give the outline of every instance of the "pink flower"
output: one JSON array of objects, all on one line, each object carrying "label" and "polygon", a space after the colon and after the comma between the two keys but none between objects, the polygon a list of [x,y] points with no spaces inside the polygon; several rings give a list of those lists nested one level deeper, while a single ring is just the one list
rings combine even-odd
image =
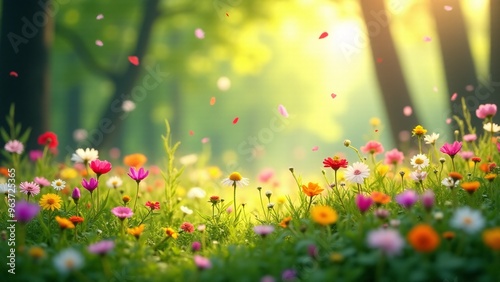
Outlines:
[{"label": "pink flower", "polygon": [[404,207],[408,209],[410,208],[417,202],[418,198],[418,194],[413,190],[405,190],[405,191],[397,195],[396,195],[395,199],[397,203]]},{"label": "pink flower", "polygon": [[431,190],[426,190],[421,196],[421,202],[424,207],[427,211],[430,211],[432,208],[434,204],[435,200],[435,195],[433,191]]},{"label": "pink flower", "polygon": [[32,150],[29,152],[29,156],[30,160],[34,162],[41,158],[42,158],[43,154],[43,151],[39,150]]},{"label": "pink flower", "polygon": [[200,270],[210,269],[212,266],[211,261],[207,258],[197,255],[195,255],[194,258],[194,262],[197,268]]},{"label": "pink flower", "polygon": [[469,161],[473,156],[474,158],[474,152],[470,151],[463,151],[458,154],[466,161]]},{"label": "pink flower", "polygon": [[50,186],[50,181],[43,177],[35,177],[33,181],[41,187],[46,186]]},{"label": "pink flower", "polygon": [[265,237],[274,231],[274,226],[270,225],[259,225],[254,227],[254,232],[258,235]]},{"label": "pink flower", "polygon": [[361,213],[365,213],[370,208],[373,203],[373,201],[371,197],[369,196],[365,196],[361,194],[357,194],[355,200],[356,204]]},{"label": "pink flower", "polygon": [[155,202],[147,201],[145,205],[145,206],[150,208],[151,211],[155,210],[159,210],[160,208],[160,204],[159,202]]},{"label": "pink flower", "polygon": [[25,181],[26,182],[21,182],[19,187],[21,192],[30,195],[36,195],[40,193],[40,186],[37,184],[33,182],[29,182]]},{"label": "pink flower", "polygon": [[453,144],[445,143],[440,149],[441,152],[447,154],[451,157],[453,157],[460,151],[462,147],[462,143],[455,140]]},{"label": "pink flower", "polygon": [[259,173],[258,177],[259,181],[263,183],[267,183],[274,175],[275,173],[273,169],[269,168],[265,169],[264,169]]},{"label": "pink flower", "polygon": [[472,142],[477,140],[477,138],[476,134],[467,134],[463,136],[463,141],[468,142]]},{"label": "pink flower", "polygon": [[202,246],[200,242],[196,241],[194,243],[193,241],[191,248],[193,252],[196,252],[200,250]]},{"label": "pink flower", "polygon": [[369,141],[366,145],[361,147],[361,151],[362,151],[365,153],[376,154],[383,153],[384,151],[382,144],[376,141]]},{"label": "pink flower", "polygon": [[10,152],[11,153],[22,154],[22,153],[24,150],[24,146],[20,141],[16,140],[11,140],[7,142],[4,147],[6,151]]},{"label": "pink flower", "polygon": [[104,255],[111,251],[115,246],[115,245],[114,241],[110,240],[103,240],[96,243],[89,245],[87,249],[91,253],[100,255]]},{"label": "pink flower", "polygon": [[147,177],[149,173],[149,171],[145,171],[144,168],[140,168],[139,171],[132,167],[130,167],[129,171],[128,176],[133,179],[138,183]]},{"label": "pink flower", "polygon": [[111,212],[121,220],[125,220],[123,219],[128,218],[132,217],[133,213],[131,209],[127,207],[124,207],[120,206],[112,209]]},{"label": "pink flower", "polygon": [[404,153],[396,149],[392,149],[391,151],[386,152],[385,157],[385,163],[395,165],[400,164],[402,163],[404,159]]},{"label": "pink flower", "polygon": [[81,196],[81,194],[79,188],[75,187],[73,191],[72,192],[72,197],[75,203],[76,204],[80,198]]},{"label": "pink flower", "polygon": [[83,179],[81,185],[91,193],[98,187],[98,182],[96,178],[90,178],[88,182],[86,179]]},{"label": "pink flower", "polygon": [[481,119],[489,118],[493,117],[496,113],[497,109],[497,106],[494,104],[482,104],[484,105],[479,105],[478,109],[476,111],[476,116]]},{"label": "pink flower", "polygon": [[90,162],[90,167],[96,174],[98,178],[100,175],[108,173],[111,170],[112,166],[109,162],[105,160],[103,161],[97,159]]},{"label": "pink flower", "polygon": [[191,233],[194,232],[194,225],[188,222],[183,222],[185,223],[182,223],[180,227],[183,231],[187,233]]},{"label": "pink flower", "polygon": [[404,245],[404,241],[400,234],[396,230],[388,229],[378,229],[369,232],[367,239],[367,243],[370,248],[378,249],[387,256],[391,256],[398,255],[401,251]]}]

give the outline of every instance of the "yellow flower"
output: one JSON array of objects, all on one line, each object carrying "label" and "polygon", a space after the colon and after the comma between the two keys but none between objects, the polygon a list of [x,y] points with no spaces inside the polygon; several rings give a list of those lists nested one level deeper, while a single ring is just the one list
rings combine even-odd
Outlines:
[{"label": "yellow flower", "polygon": [[428,131],[421,126],[422,125],[417,125],[412,131],[412,136],[416,136],[415,135],[420,137],[421,136],[425,135],[427,132]]},{"label": "yellow flower", "polygon": [[290,216],[286,217],[281,221],[279,225],[284,228],[287,228],[289,225],[292,219],[292,218],[293,217]]},{"label": "yellow flower", "polygon": [[381,124],[381,120],[379,118],[375,117],[371,118],[369,121],[370,125],[374,126],[372,127],[377,127]]},{"label": "yellow flower", "polygon": [[282,195],[281,195],[277,197],[276,201],[278,205],[281,205],[285,203],[286,201],[286,196]]},{"label": "yellow flower", "polygon": [[484,178],[490,182],[491,182],[496,178],[497,174],[491,173],[489,173],[485,175]]},{"label": "yellow flower", "polygon": [[377,170],[376,170],[379,175],[384,176],[389,170],[389,166],[387,165],[382,164],[377,167]]},{"label": "yellow flower", "polygon": [[126,195],[125,194],[122,198],[122,200],[125,206],[131,199],[130,196]]},{"label": "yellow flower", "polygon": [[338,217],[338,215],[336,211],[332,208],[328,206],[316,206],[312,208],[311,213],[313,221],[319,224],[324,226],[328,225],[333,224],[337,221]]},{"label": "yellow flower", "polygon": [[215,166],[212,166],[207,168],[209,176],[213,179],[217,179],[221,177],[222,175],[222,173],[219,167]]},{"label": "yellow flower", "polygon": [[137,227],[130,228],[129,227],[127,231],[128,233],[128,234],[132,235],[137,239],[139,239],[141,235],[144,230],[145,225],[143,224],[142,224]]},{"label": "yellow flower", "polygon": [[78,173],[76,169],[69,167],[65,167],[67,168],[63,168],[60,172],[60,177],[65,180],[70,180],[75,178],[78,177]]},{"label": "yellow flower", "polygon": [[177,239],[179,235],[174,229],[170,228],[165,228],[165,232],[167,236],[168,237],[172,237],[173,239]]},{"label": "yellow flower", "polygon": [[307,186],[306,185],[302,185],[302,190],[307,196],[312,197],[317,195],[321,193],[324,189],[323,189],[316,183],[309,182]]},{"label": "yellow flower", "polygon": [[45,250],[44,252],[43,248],[36,246],[32,247],[31,247],[29,251],[29,255],[33,258],[37,260],[37,259],[41,259],[41,258],[45,257]]},{"label": "yellow flower", "polygon": [[498,251],[500,251],[500,227],[496,227],[494,228],[488,229],[484,231],[482,235],[484,244],[493,250]]},{"label": "yellow flower", "polygon": [[344,260],[344,256],[340,253],[335,252],[331,254],[330,255],[330,259],[332,262],[339,263],[343,261]]},{"label": "yellow flower", "polygon": [[62,200],[61,199],[58,195],[50,193],[46,194],[44,194],[41,198],[39,202],[39,204],[43,209],[44,210],[52,210],[50,211],[58,210],[61,208],[61,204]]},{"label": "yellow flower", "polygon": [[57,216],[55,218],[59,225],[62,230],[67,229],[72,229],[76,227],[74,225],[69,219],[65,218],[64,218]]}]

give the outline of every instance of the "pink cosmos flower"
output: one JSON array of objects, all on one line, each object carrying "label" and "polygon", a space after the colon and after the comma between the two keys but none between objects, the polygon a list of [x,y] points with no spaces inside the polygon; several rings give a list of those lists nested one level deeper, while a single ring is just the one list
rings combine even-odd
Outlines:
[{"label": "pink cosmos flower", "polygon": [[477,140],[477,138],[476,134],[467,134],[463,136],[463,141],[468,142],[472,142]]},{"label": "pink cosmos flower", "polygon": [[383,153],[384,151],[383,145],[379,142],[375,141],[369,141],[366,145],[361,147],[361,151],[365,153],[376,154]]},{"label": "pink cosmos flower", "polygon": [[132,167],[131,166],[128,173],[127,173],[129,177],[135,180],[136,182],[140,182],[141,181],[147,177],[149,173],[149,171],[145,171],[144,168],[140,168],[139,171]]},{"label": "pink cosmos flower", "polygon": [[418,182],[425,180],[425,179],[427,176],[427,172],[419,170],[417,170],[410,173],[410,177],[415,181]]},{"label": "pink cosmos flower", "polygon": [[33,182],[29,182],[25,181],[26,182],[21,182],[19,187],[21,192],[30,195],[36,195],[40,193],[40,186],[37,184]]},{"label": "pink cosmos flower", "polygon": [[145,205],[145,206],[150,208],[151,211],[155,210],[159,210],[160,208],[160,204],[159,202],[155,202],[147,201]]},{"label": "pink cosmos flower", "polygon": [[378,249],[387,256],[393,256],[398,255],[401,251],[404,245],[404,241],[400,234],[396,230],[388,229],[378,229],[369,232],[367,239],[367,243],[370,248]]},{"label": "pink cosmos flower", "polygon": [[494,104],[482,104],[484,105],[479,105],[478,109],[476,111],[476,116],[481,119],[490,118],[494,116],[496,114],[497,110],[497,106]]},{"label": "pink cosmos flower", "polygon": [[361,213],[365,213],[370,208],[373,203],[373,201],[371,197],[369,196],[365,196],[361,194],[357,194],[355,200],[356,204]]},{"label": "pink cosmos flower", "polygon": [[424,207],[427,211],[430,211],[432,208],[434,204],[435,200],[435,195],[433,191],[431,190],[426,190],[421,196],[421,202]]},{"label": "pink cosmos flower", "polygon": [[39,159],[42,158],[43,154],[43,151],[39,150],[33,150],[29,151],[29,157],[31,161],[35,162]]},{"label": "pink cosmos flower", "polygon": [[211,262],[209,259],[199,255],[195,255],[194,258],[194,262],[197,268],[200,270],[210,269],[212,266]]},{"label": "pink cosmos flower", "polygon": [[91,193],[98,187],[98,182],[96,178],[90,178],[88,182],[86,179],[83,179],[81,185]]},{"label": "pink cosmos flower", "polygon": [[441,152],[447,154],[451,157],[453,158],[461,149],[462,147],[462,143],[455,140],[453,144],[445,143],[440,149]]},{"label": "pink cosmos flower", "polygon": [[102,161],[98,159],[97,159],[90,162],[90,167],[96,174],[98,178],[100,175],[108,173],[111,170],[112,166],[107,160]]},{"label": "pink cosmos flower", "polygon": [[89,245],[88,248],[87,248],[90,253],[101,255],[101,256],[106,254],[112,250],[113,248],[114,250],[115,245],[114,241],[110,240],[103,240],[96,243]]},{"label": "pink cosmos flower", "polygon": [[269,168],[265,169],[264,169],[259,173],[258,177],[259,181],[263,183],[267,183],[273,177],[275,173],[273,169]]},{"label": "pink cosmos flower", "polygon": [[4,147],[5,150],[11,153],[22,154],[22,153],[24,150],[24,146],[20,141],[16,140],[11,140],[7,142]]},{"label": "pink cosmos flower", "polygon": [[194,225],[188,222],[183,222],[185,223],[182,223],[180,227],[184,232],[189,233],[193,233],[194,231]]},{"label": "pink cosmos flower", "polygon": [[459,154],[465,161],[469,161],[473,156],[474,158],[474,152],[470,151],[461,151],[463,152],[459,152]]},{"label": "pink cosmos flower", "polygon": [[396,149],[392,149],[391,151],[386,152],[385,157],[385,163],[388,164],[396,165],[398,164],[402,164],[402,163],[404,159],[404,153]]},{"label": "pink cosmos flower", "polygon": [[123,219],[128,218],[132,217],[133,213],[133,212],[130,208],[126,207],[119,206],[112,209],[111,212],[121,220],[125,220]]},{"label": "pink cosmos flower", "polygon": [[259,225],[254,227],[254,232],[258,235],[265,237],[274,231],[274,226],[270,225]]},{"label": "pink cosmos flower", "polygon": [[41,187],[48,186],[50,186],[50,181],[43,177],[35,177],[33,181]]},{"label": "pink cosmos flower", "polygon": [[405,190],[405,191],[397,195],[396,195],[395,199],[397,203],[404,207],[408,209],[410,208],[417,202],[418,198],[418,194],[413,190],[409,189],[410,190]]}]

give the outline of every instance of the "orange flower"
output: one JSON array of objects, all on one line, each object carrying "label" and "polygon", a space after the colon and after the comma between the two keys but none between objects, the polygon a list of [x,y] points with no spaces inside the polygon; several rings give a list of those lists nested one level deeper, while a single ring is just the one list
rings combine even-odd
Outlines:
[{"label": "orange flower", "polygon": [[486,245],[493,250],[498,251],[500,251],[500,227],[496,227],[494,228],[488,229],[483,232],[482,236],[484,244]]},{"label": "orange flower", "polygon": [[456,172],[451,172],[449,173],[449,177],[451,177],[455,182],[462,179],[463,177],[460,173]]},{"label": "orange flower", "polygon": [[7,168],[5,167],[0,167],[0,174],[6,176],[4,177],[9,177],[9,173]]},{"label": "orange flower", "polygon": [[443,233],[442,236],[444,239],[451,240],[455,237],[455,233],[451,231],[447,231]]},{"label": "orange flower", "polygon": [[287,228],[289,225],[292,219],[292,218],[293,217],[290,216],[286,217],[281,221],[279,225],[284,228]]},{"label": "orange flower", "polygon": [[126,155],[123,160],[123,161],[126,166],[133,167],[137,169],[143,166],[147,161],[147,159],[145,155],[139,153],[135,153],[135,154]]},{"label": "orange flower", "polygon": [[490,182],[491,182],[496,178],[497,174],[491,173],[489,173],[485,175],[484,178]]},{"label": "orange flower", "polygon": [[55,217],[55,218],[59,225],[62,230],[67,229],[71,229],[75,228],[75,225],[70,220],[66,218],[62,218],[58,216]]},{"label": "orange flower", "polygon": [[440,241],[439,235],[437,233],[430,225],[424,224],[419,224],[412,228],[408,234],[407,238],[409,242],[413,247],[417,251],[427,253],[434,251],[439,245]]},{"label": "orange flower", "polygon": [[145,225],[143,224],[142,224],[137,227],[129,228],[127,230],[128,234],[133,235],[137,240],[139,239],[141,235],[144,230]]},{"label": "orange flower", "polygon": [[332,208],[328,206],[316,206],[312,208],[311,213],[313,221],[319,224],[324,226],[328,225],[333,224],[337,221],[338,217],[338,215],[336,211]]},{"label": "orange flower", "polygon": [[302,190],[307,196],[312,197],[317,195],[321,193],[324,189],[323,189],[316,183],[309,182],[307,186],[306,185],[302,185]]},{"label": "orange flower", "polygon": [[461,187],[467,192],[472,195],[480,186],[480,182],[478,181],[473,181],[471,182],[465,182],[461,183]]},{"label": "orange flower", "polygon": [[76,226],[78,224],[83,222],[84,220],[84,218],[79,216],[72,216],[68,219]]},{"label": "orange flower", "polygon": [[374,191],[371,193],[371,197],[374,202],[378,205],[386,204],[390,202],[391,200],[390,196],[389,196],[384,193],[376,191]]},{"label": "orange flower", "polygon": [[165,228],[165,232],[167,236],[168,237],[172,237],[173,239],[177,239],[179,235],[174,229],[170,228]]}]

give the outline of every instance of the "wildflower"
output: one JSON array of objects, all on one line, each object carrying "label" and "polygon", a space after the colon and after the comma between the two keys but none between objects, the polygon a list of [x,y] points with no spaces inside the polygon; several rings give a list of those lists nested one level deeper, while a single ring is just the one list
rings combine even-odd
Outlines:
[{"label": "wildflower", "polygon": [[409,209],[410,208],[416,203],[418,199],[418,194],[413,190],[409,189],[397,195],[396,196],[395,198],[396,202],[405,208]]},{"label": "wildflower", "polygon": [[30,221],[39,213],[40,209],[39,205],[30,203],[25,201],[21,201],[16,203],[15,210],[15,217],[17,221],[22,223],[26,223]]},{"label": "wildflower", "polygon": [[138,241],[144,230],[145,225],[143,224],[140,225],[136,227],[130,228],[127,229],[128,234],[132,235],[133,236],[134,236]]},{"label": "wildflower", "polygon": [[43,154],[43,151],[39,150],[32,150],[27,154],[29,155],[29,159],[34,162],[35,162],[39,159],[42,158]]},{"label": "wildflower", "polygon": [[216,195],[212,196],[209,198],[209,202],[210,202],[214,205],[220,202],[221,200],[219,196],[214,196]]},{"label": "wildflower", "polygon": [[123,182],[121,178],[117,176],[112,176],[106,181],[106,185],[110,188],[114,188],[115,189],[121,186],[122,186]]},{"label": "wildflower", "polygon": [[124,195],[122,198],[122,200],[125,206],[131,199],[131,197],[127,195]]},{"label": "wildflower", "polygon": [[453,158],[461,149],[462,147],[462,143],[455,140],[453,144],[445,143],[440,149],[441,152],[446,154]]},{"label": "wildflower", "polygon": [[463,141],[466,142],[472,142],[477,140],[477,138],[476,134],[467,134],[463,136]]},{"label": "wildflower", "polygon": [[71,161],[73,161],[76,163],[82,163],[86,164],[94,160],[98,159],[98,151],[92,148],[86,148],[85,150],[81,148],[78,148],[75,153],[74,152],[71,158]]},{"label": "wildflower", "polygon": [[43,248],[36,246],[34,246],[30,248],[28,253],[30,257],[31,257],[36,260],[39,260],[45,257],[45,252]]},{"label": "wildflower", "polygon": [[363,183],[365,178],[369,177],[370,170],[368,166],[364,163],[360,162],[355,162],[353,165],[348,167],[345,173],[345,179],[352,182],[356,183],[361,184]]},{"label": "wildflower", "polygon": [[384,148],[382,144],[380,142],[374,141],[369,141],[365,146],[361,146],[361,148],[360,148],[362,152],[372,154],[374,155],[379,154],[384,152]]},{"label": "wildflower", "polygon": [[84,220],[84,218],[79,216],[72,216],[68,219],[76,226],[78,224],[83,222]]},{"label": "wildflower", "polygon": [[380,175],[384,175],[389,171],[390,167],[387,165],[385,165],[381,164],[377,166],[376,172]]},{"label": "wildflower", "polygon": [[493,173],[489,173],[485,175],[484,178],[490,182],[492,182],[497,176],[498,175]]},{"label": "wildflower", "polygon": [[81,183],[83,187],[89,191],[91,194],[98,186],[98,180],[95,178],[90,178],[88,181],[84,178]]},{"label": "wildflower", "polygon": [[374,215],[378,218],[382,220],[383,220],[387,219],[390,215],[390,212],[387,210],[382,208],[378,208],[374,211]]},{"label": "wildflower", "polygon": [[467,192],[472,195],[480,186],[480,182],[478,181],[473,181],[469,182],[463,182],[460,186]]},{"label": "wildflower", "polygon": [[324,226],[328,225],[333,224],[337,221],[338,217],[338,215],[336,211],[332,208],[328,206],[316,206],[311,209],[311,213],[313,221],[319,224]]},{"label": "wildflower", "polygon": [[196,266],[201,272],[201,270],[210,269],[212,266],[211,262],[209,259],[199,255],[195,255],[193,258]]},{"label": "wildflower", "polygon": [[258,178],[259,182],[266,183],[270,181],[275,174],[274,170],[270,168],[265,168],[267,169],[264,169],[259,173]]},{"label": "wildflower", "polygon": [[194,231],[194,225],[188,222],[183,222],[180,227],[180,229],[187,233],[193,233]]},{"label": "wildflower", "polygon": [[425,224],[418,224],[409,231],[407,239],[412,246],[416,251],[421,252],[428,253],[434,251],[438,247],[440,242],[440,238],[436,231],[429,225]]},{"label": "wildflower", "polygon": [[494,123],[492,123],[488,122],[483,125],[483,128],[485,131],[495,133],[500,132],[500,126],[498,124]]},{"label": "wildflower", "polygon": [[193,187],[188,191],[187,196],[190,199],[203,199],[206,195],[206,191],[199,187]]},{"label": "wildflower", "polygon": [[24,150],[24,146],[20,141],[16,140],[10,140],[5,144],[4,148],[7,152],[19,154],[20,156]]},{"label": "wildflower", "polygon": [[496,227],[494,228],[486,229],[482,234],[482,236],[484,244],[490,248],[495,251],[500,251],[500,227]]},{"label": "wildflower", "polygon": [[179,235],[174,229],[170,228],[165,228],[165,232],[167,236],[168,237],[172,237],[173,239],[177,239]]},{"label": "wildflower", "polygon": [[479,210],[474,210],[468,207],[460,207],[455,211],[453,216],[449,224],[454,228],[462,230],[469,234],[473,234],[477,232],[482,229],[485,224],[485,221],[481,214]]},{"label": "wildflower", "polygon": [[426,155],[422,154],[416,154],[415,157],[414,155],[410,161],[410,164],[416,169],[421,170],[425,169],[429,164],[429,160]]},{"label": "wildflower", "polygon": [[55,210],[59,210],[61,207],[62,200],[61,199],[58,195],[50,193],[46,194],[44,194],[41,198],[39,202],[40,206],[44,209],[42,210],[49,210],[53,211]]},{"label": "wildflower", "polygon": [[51,132],[45,132],[38,137],[38,144],[45,146],[48,146],[48,148],[56,148],[58,145],[58,141],[57,136],[55,133]]},{"label": "wildflower", "polygon": [[453,181],[458,181],[462,179],[463,179],[463,177],[460,173],[456,172],[450,172],[449,175],[450,179],[451,177]]},{"label": "wildflower", "polygon": [[438,221],[442,220],[444,216],[442,212],[435,212],[434,215],[434,219]]},{"label": "wildflower", "polygon": [[434,204],[435,200],[435,195],[433,191],[431,190],[427,190],[421,195],[420,199],[423,206],[427,211],[430,211],[432,208]]},{"label": "wildflower", "polygon": [[[265,195],[269,200],[272,195],[272,191],[268,190],[265,192]],[[316,188],[320,187],[319,186],[318,184]],[[321,190],[318,194],[323,190],[320,188]],[[308,183],[311,184],[313,183]],[[303,186],[305,186],[304,184]]]},{"label": "wildflower", "polygon": [[155,202],[147,201],[145,205],[145,206],[150,208],[151,211],[155,210],[159,210],[160,208],[160,204],[159,202]]},{"label": "wildflower", "polygon": [[40,186],[37,184],[33,182],[29,182],[25,181],[26,182],[21,182],[19,186],[21,192],[26,194],[29,195],[36,195],[40,193]]},{"label": "wildflower", "polygon": [[40,186],[42,189],[42,187],[51,185],[50,181],[43,177],[35,177],[34,180],[34,182]]},{"label": "wildflower", "polygon": [[51,182],[53,183],[51,183],[52,187],[57,191],[60,191],[64,189],[66,184],[66,182],[61,180],[62,179],[58,179]]},{"label": "wildflower", "polygon": [[292,269],[287,269],[282,272],[282,280],[285,281],[292,281],[296,279],[297,275],[297,274],[296,270]]},{"label": "wildflower", "polygon": [[351,143],[352,142],[348,139],[345,139],[343,143],[345,147],[350,147]]},{"label": "wildflower", "polygon": [[427,176],[427,172],[419,170],[417,170],[410,173],[410,176],[414,181],[419,182],[424,181]]},{"label": "wildflower", "polygon": [[278,224],[283,228],[287,228],[289,226],[292,219],[292,217],[290,216],[286,217]]},{"label": "wildflower", "polygon": [[84,259],[82,255],[77,251],[73,249],[65,249],[58,254],[54,257],[53,262],[55,267],[60,273],[65,275],[75,270],[78,270],[83,267],[84,263]]},{"label": "wildflower", "polygon": [[302,190],[304,193],[305,194],[310,197],[313,197],[320,194],[324,189],[321,188],[318,183],[315,183],[309,182],[307,186],[306,185],[302,185]]},{"label": "wildflower", "polygon": [[191,215],[193,212],[194,211],[185,206],[181,206],[180,208],[182,212],[186,215]]},{"label": "wildflower", "polygon": [[232,186],[243,187],[248,185],[249,183],[249,179],[247,178],[243,178],[240,173],[236,172],[234,172],[230,174],[229,177],[222,180],[222,184],[228,186]]},{"label": "wildflower", "polygon": [[72,193],[72,199],[73,199],[75,204],[77,204],[81,196],[79,188],[75,187]]},{"label": "wildflower", "polygon": [[97,254],[102,256],[114,249],[115,245],[114,241],[110,240],[103,240],[96,243],[92,244],[87,247],[87,249],[90,253]]},{"label": "wildflower", "polygon": [[370,248],[378,249],[387,256],[393,256],[398,255],[401,251],[404,245],[404,241],[398,231],[391,229],[386,229],[380,228],[382,229],[373,230],[368,233],[367,243]]},{"label": "wildflower", "polygon": [[137,170],[132,167],[131,166],[128,173],[127,173],[129,177],[136,181],[138,183],[147,177],[149,173],[149,171],[145,171],[142,167],[138,170]]},{"label": "wildflower", "polygon": [[451,189],[457,187],[459,183],[459,181],[454,181],[453,178],[449,177],[445,177],[441,182],[442,185],[446,187]]},{"label": "wildflower", "polygon": [[391,200],[390,196],[389,196],[384,193],[376,191],[373,191],[371,194],[371,198],[373,199],[374,203],[376,203],[378,205],[386,204],[390,202]]},{"label": "wildflower", "polygon": [[264,238],[265,237],[274,231],[274,226],[270,225],[257,225],[259,226],[255,226],[253,229],[256,234],[259,235]]},{"label": "wildflower", "polygon": [[200,232],[204,232],[206,229],[206,225],[204,224],[200,224],[199,226],[198,224],[197,230]]},{"label": "wildflower", "polygon": [[133,213],[131,209],[127,207],[123,207],[119,206],[112,209],[111,212],[121,220],[123,221],[125,218],[129,218],[132,217]]},{"label": "wildflower", "polygon": [[136,154],[132,154],[124,156],[123,162],[126,166],[131,167],[133,167],[137,169],[140,167],[141,167],[147,162],[147,158],[145,155],[138,153],[134,153]]},{"label": "wildflower", "polygon": [[110,163],[106,160],[100,161],[102,160],[97,159],[90,161],[90,167],[92,170],[97,176],[99,178],[100,175],[108,173],[111,169],[112,167],[111,163]]},{"label": "wildflower", "polygon": [[396,149],[392,149],[392,150],[386,152],[385,157],[385,163],[388,164],[397,165],[402,163],[404,159],[404,153]]},{"label": "wildflower", "polygon": [[476,109],[476,116],[480,119],[484,119],[493,117],[496,114],[497,110],[497,106],[494,104],[481,104],[483,105],[479,105],[478,109]]},{"label": "wildflower", "polygon": [[371,197],[362,195],[363,194],[357,194],[355,200],[357,206],[361,213],[365,213],[370,208],[373,203],[373,199]]},{"label": "wildflower", "polygon": [[447,240],[451,240],[455,237],[455,233],[451,231],[447,231],[443,233],[442,236],[443,238]]},{"label": "wildflower", "polygon": [[333,253],[332,253],[329,257],[332,262],[339,263],[343,261],[344,260],[344,256],[340,253],[335,252]]},{"label": "wildflower", "polygon": [[184,166],[187,166],[195,164],[198,160],[198,156],[195,154],[190,154],[183,156],[179,158],[179,162]]},{"label": "wildflower", "polygon": [[434,145],[438,139],[439,138],[439,134],[433,133],[430,135],[426,135],[424,136],[424,140],[425,144],[429,144]]},{"label": "wildflower", "polygon": [[276,282],[275,278],[273,276],[269,275],[264,275],[266,276],[261,277],[260,282]]},{"label": "wildflower", "polygon": [[422,125],[417,125],[412,131],[412,136],[420,136],[418,137],[425,135],[427,132],[428,131],[421,126]]},{"label": "wildflower", "polygon": [[459,152],[459,154],[465,161],[469,161],[473,156],[474,158],[474,152],[470,151],[461,151],[463,152]]},{"label": "wildflower", "polygon": [[74,168],[68,167],[66,167],[62,169],[59,174],[62,179],[70,180],[75,178],[78,176],[78,172]]},{"label": "wildflower", "polygon": [[58,223],[61,230],[70,229],[74,229],[75,227],[75,226],[69,219],[57,216],[55,218]]}]

